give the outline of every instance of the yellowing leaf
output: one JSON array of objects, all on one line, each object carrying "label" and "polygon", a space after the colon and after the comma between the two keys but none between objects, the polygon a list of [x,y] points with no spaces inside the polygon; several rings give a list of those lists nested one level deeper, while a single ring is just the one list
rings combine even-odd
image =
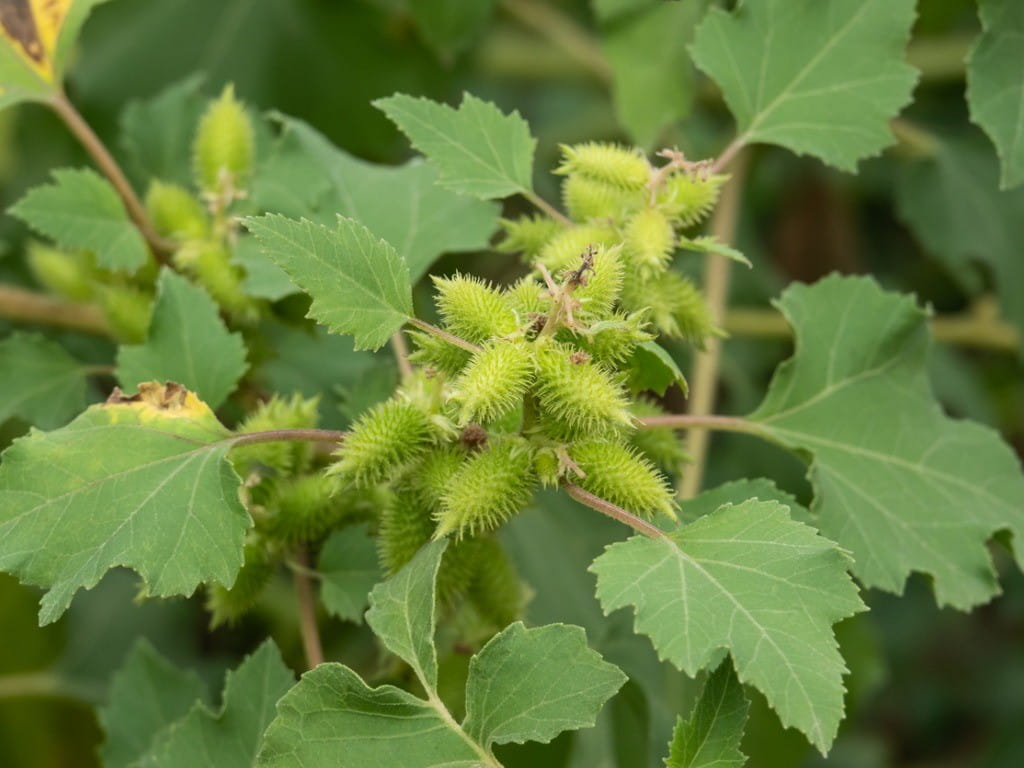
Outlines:
[{"label": "yellowing leaf", "polygon": [[41,601],[40,620],[44,625],[60,617],[79,588],[92,588],[111,567],[129,567],[141,574],[150,595],[191,594],[199,583],[212,580],[230,586],[242,562],[242,538],[251,521],[238,497],[239,479],[226,459],[230,436],[205,404],[179,385],[141,384],[139,394],[128,398],[117,391],[107,403],[91,407],[64,428],[49,433],[34,431],[10,445],[0,465],[0,568],[19,577],[23,582],[49,588]]},{"label": "yellowing leaf", "polygon": [[91,8],[107,0],[0,0],[0,108],[25,100],[42,100],[59,88],[68,52]]}]

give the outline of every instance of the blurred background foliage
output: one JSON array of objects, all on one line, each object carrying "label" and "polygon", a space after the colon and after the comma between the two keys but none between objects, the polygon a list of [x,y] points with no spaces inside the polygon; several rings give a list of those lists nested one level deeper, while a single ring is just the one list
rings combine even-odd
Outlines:
[{"label": "blurred background foliage", "polygon": [[[678,145],[692,157],[713,156],[730,138],[732,123],[713,86],[692,68],[685,45],[708,0],[346,0],[118,0],[98,7],[84,30],[68,84],[69,95],[118,155],[118,123],[124,107],[199,71],[210,95],[228,81],[255,110],[275,109],[305,119],[348,152],[376,162],[400,163],[410,149],[370,100],[399,91],[451,102],[463,89],[523,114],[539,140],[538,169],[551,168],[559,143],[593,139],[632,141],[648,149]],[[900,143],[850,176],[771,147],[754,150],[737,243],[755,267],[733,270],[731,336],[725,347],[719,411],[744,414],[758,404],[773,369],[792,349],[758,310],[792,280],[812,281],[832,271],[874,274],[885,286],[914,294],[944,316],[986,312],[986,297],[1020,292],[1024,244],[1024,191],[998,193],[994,150],[966,117],[963,58],[979,30],[975,0],[922,0],[909,58],[924,73],[898,132]],[[969,615],[936,608],[923,580],[912,581],[903,597],[869,592],[870,611],[838,629],[850,668],[848,717],[828,760],[815,756],[799,734],[781,731],[775,716],[757,698],[744,746],[752,766],[1021,766],[1024,755],[1024,577],[1002,558],[1003,597]],[[0,766],[93,766],[100,733],[91,710],[138,635],[175,662],[198,670],[217,691],[223,672],[269,633],[298,670],[302,659],[289,584],[276,582],[257,612],[234,627],[210,631],[199,599],[135,602],[132,576],[118,572],[78,599],[60,623],[36,627],[36,592],[0,575]],[[603,545],[622,534],[613,524],[545,495],[539,505],[558,514],[526,513],[508,527],[503,537],[534,593],[528,616],[534,622],[567,621],[585,626],[592,645],[631,674],[631,682],[602,714],[598,728],[562,736],[551,745],[509,748],[502,756],[510,766],[659,766],[673,714],[689,708],[695,684],[657,662],[647,640],[632,634],[629,615],[601,616],[586,567]],[[261,369],[268,390],[324,395],[325,426],[337,427],[391,390],[394,374],[389,360],[351,353],[351,343],[282,326],[268,329],[268,346],[282,351]],[[1013,345],[980,346],[968,335],[966,344],[936,346],[932,381],[948,412],[987,423],[1024,451],[1024,369]],[[52,113],[30,104],[0,113],[0,203],[6,207],[55,168],[88,161]],[[773,447],[739,436],[715,436],[706,485],[746,476],[767,476],[808,502],[803,465]],[[376,654],[366,630],[322,617],[328,654],[373,677]],[[0,280],[32,286],[20,255],[27,232],[12,217],[0,218]],[[434,271],[468,270],[507,280],[516,268],[507,257],[482,254],[444,259]],[[53,333],[82,360],[110,359],[110,342],[71,333]],[[962,178],[940,179],[943,142],[954,139],[971,147]],[[943,205],[969,206],[982,200],[992,216],[953,221]],[[293,296],[276,307],[280,315],[301,318],[304,301]],[[536,189],[554,200],[556,180],[541,169]],[[0,424],[0,446],[24,431],[26,424]]]}]

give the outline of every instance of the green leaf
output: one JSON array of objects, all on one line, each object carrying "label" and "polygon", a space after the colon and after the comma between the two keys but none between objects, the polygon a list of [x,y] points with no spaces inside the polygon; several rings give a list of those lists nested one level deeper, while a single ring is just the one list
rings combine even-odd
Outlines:
[{"label": "green leaf", "polygon": [[995,286],[1001,307],[1006,318],[1024,332],[1024,296],[1019,289],[1024,283],[1024,262],[1020,250],[1020,223],[1024,214],[1024,189],[1000,191],[998,187],[998,163],[991,149],[977,134],[966,137],[947,138],[939,142],[936,154],[931,158],[908,164],[903,168],[897,189],[897,208],[901,217],[912,230],[927,252],[941,259],[972,293],[980,293],[983,283],[977,262],[985,263],[995,276]]},{"label": "green leaf", "polygon": [[313,299],[308,316],[324,324],[333,332],[354,335],[356,349],[378,349],[413,315],[410,280],[407,267],[390,244],[376,238],[362,224],[340,216],[334,230],[307,220],[296,221],[277,215],[246,218],[245,224],[258,240],[265,253],[287,273]]},{"label": "green leaf", "polygon": [[129,166],[136,180],[143,186],[153,179],[176,183],[186,188],[192,187],[192,143],[197,124],[206,106],[206,101],[201,90],[204,79],[202,75],[193,75],[167,87],[149,100],[129,102],[120,115],[120,143],[126,154]]},{"label": "green leaf", "polygon": [[435,610],[435,580],[442,556],[448,544],[447,539],[439,539],[422,548],[411,561],[392,577],[376,586],[370,593],[369,600],[371,607],[365,617],[369,626],[390,651],[408,663],[429,692],[437,689],[437,660],[434,638],[436,621]]},{"label": "green leaf", "polygon": [[707,679],[688,722],[679,718],[665,765],[669,768],[741,768],[746,762],[746,757],[739,749],[748,715],[749,703],[731,665],[724,661]]},{"label": "green leaf", "polygon": [[[910,297],[883,292],[872,279],[831,277],[812,286],[794,285],[777,302],[796,334],[796,354],[778,368],[763,403],[751,417],[767,437],[813,458],[809,475],[816,492],[812,511],[822,532],[853,553],[857,577],[865,584],[900,593],[908,576],[915,571],[930,575],[938,602],[964,609],[987,601],[999,591],[986,543],[998,531],[1009,530],[1018,542],[1024,538],[1024,478],[1017,457],[994,431],[972,423],[948,418],[934,399],[926,375],[930,341],[925,314]],[[1017,546],[1017,560],[1024,563],[1024,548]]]},{"label": "green leaf", "polygon": [[684,376],[676,363],[666,350],[655,342],[649,341],[638,344],[628,363],[628,376],[627,383],[631,390],[638,392],[650,390],[662,396],[670,385],[678,383],[685,397],[688,391],[688,386]]},{"label": "green leaf", "polygon": [[264,733],[276,714],[275,705],[294,684],[293,674],[285,665],[273,641],[267,640],[236,669],[226,675],[222,705],[218,712],[198,701],[186,715],[159,734],[140,763],[138,768],[193,768],[197,766],[215,766],[219,768],[252,768]]},{"label": "green leaf", "polygon": [[1021,42],[1024,37],[1024,6],[1017,0],[979,0],[979,13],[984,31],[970,52],[967,64],[967,98],[972,120],[985,130],[996,146],[1001,162],[1001,185],[1004,189],[1014,187],[1024,182],[1024,69],[1021,65]]},{"label": "green leaf", "polygon": [[41,101],[59,91],[69,52],[76,40],[81,27],[92,8],[107,0],[56,0],[45,3],[15,2],[5,0],[3,12],[0,16],[0,109],[22,101],[30,100]]},{"label": "green leaf", "polygon": [[470,737],[483,744],[536,741],[546,743],[563,731],[593,726],[596,717],[605,702],[615,694],[628,679],[618,668],[604,661],[599,654],[589,648],[583,628],[558,624],[528,629],[520,622],[516,622],[494,637],[471,660],[467,684],[466,715],[463,727]]},{"label": "green leaf", "polygon": [[218,408],[234,390],[247,369],[245,345],[240,334],[229,332],[221,319],[216,305],[203,289],[165,268],[157,280],[157,297],[146,342],[140,345],[119,347],[116,376],[123,387],[132,390],[142,381],[174,381],[194,392],[212,408]]},{"label": "green leaf", "polygon": [[363,524],[334,531],[324,544],[320,554],[318,567],[321,577],[321,599],[328,612],[335,616],[360,624],[367,605],[369,592],[383,577],[378,558],[375,539],[369,535],[369,525]]},{"label": "green leaf", "polygon": [[290,172],[308,178],[323,179],[311,185],[312,190],[325,189],[300,213],[326,224],[332,223],[336,213],[355,219],[378,237],[392,244],[409,267],[411,283],[418,281],[441,254],[485,249],[497,225],[500,209],[498,205],[451,192],[437,186],[438,171],[432,166],[417,159],[398,167],[373,165],[348,155],[302,121],[278,116],[284,128],[276,153],[287,159]]},{"label": "green leaf", "polygon": [[86,398],[86,367],[69,355],[60,345],[37,334],[16,333],[0,342],[0,418],[0,424],[12,417],[17,416],[29,423],[45,429],[52,429],[66,423],[69,418],[84,409]]},{"label": "green leaf", "polygon": [[831,744],[843,714],[843,664],[831,626],[864,608],[846,571],[849,558],[810,527],[790,519],[787,508],[775,502],[750,501],[725,507],[659,539],[637,537],[609,546],[589,569],[597,575],[597,595],[606,614],[631,604],[636,610],[636,630],[651,637],[658,654],[692,676],[713,661],[724,646],[731,653],[740,680],[760,688],[785,725],[799,728],[823,754]]},{"label": "green leaf", "polygon": [[152,647],[146,639],[140,638],[133,647],[126,661],[113,678],[106,704],[98,710],[98,719],[106,736],[100,755],[106,768],[128,768],[145,755],[150,745],[158,733],[187,714],[197,700],[206,697],[205,685],[194,672],[178,670]]},{"label": "green leaf", "polygon": [[325,663],[305,674],[296,686],[282,698],[278,705],[278,715],[267,730],[257,764],[261,768],[294,768],[297,764],[309,768],[366,768],[370,766],[400,766],[404,768],[474,768],[485,764],[480,753],[437,708],[405,691],[389,685],[371,689],[349,668],[337,663]]},{"label": "green leaf", "polygon": [[[611,68],[613,98],[618,121],[637,144],[650,149],[662,138],[665,130],[690,112],[694,96],[696,78],[686,48],[705,9],[705,4],[696,0],[649,3],[643,10],[606,26],[601,33],[601,46]],[[658,51],[658,56],[652,56],[650,51]]]},{"label": "green leaf", "polygon": [[200,582],[215,581],[230,586],[242,562],[242,538],[251,521],[238,497],[240,481],[226,459],[229,435],[206,406],[180,387],[148,385],[137,398],[115,397],[111,402],[91,407],[64,428],[48,433],[34,431],[9,446],[0,465],[0,569],[18,576],[23,582],[48,588],[41,601],[40,622],[45,625],[59,618],[77,590],[94,586],[108,569],[123,565],[140,573],[151,596],[190,595]]},{"label": "green leaf", "polygon": [[24,221],[37,233],[51,238],[62,247],[71,250],[86,250],[95,252],[98,264],[107,269],[133,271],[142,266],[149,258],[145,242],[135,226],[131,221],[119,196],[110,183],[91,170],[75,169],[53,170],[54,183],[33,188],[10,209],[11,213]]},{"label": "green leaf", "polygon": [[474,0],[470,3],[463,0],[408,0],[408,8],[424,39],[443,60],[450,60],[456,54],[468,47],[486,24],[492,15],[497,0]]},{"label": "green leaf", "polygon": [[492,639],[471,661],[466,690],[468,716],[461,727],[445,706],[437,691],[437,655],[434,643],[436,574],[448,542],[443,538],[424,546],[406,566],[371,592],[366,621],[387,648],[409,664],[427,693],[425,701],[390,685],[371,689],[350,669],[337,663],[323,664],[306,674],[278,705],[278,716],[268,729],[258,765],[357,768],[370,765],[394,766],[481,766],[499,768],[490,750],[492,743],[533,739],[548,740],[562,730],[592,724],[599,708],[621,685],[625,676],[586,647],[584,630],[560,625],[527,630],[519,622]]},{"label": "green leaf", "polygon": [[778,488],[772,480],[761,478],[745,478],[740,480],[729,482],[704,491],[693,498],[685,501],[681,506],[681,519],[685,522],[691,522],[699,518],[712,513],[724,504],[739,504],[755,498],[761,501],[775,501],[789,508],[791,518],[816,528],[816,524],[808,509],[799,503],[794,496]]},{"label": "green leaf", "polygon": [[465,93],[458,109],[426,99],[399,94],[373,102],[409,137],[413,146],[440,170],[440,184],[457,192],[485,199],[500,198],[519,193],[529,193],[532,189],[532,164],[536,142],[530,134],[529,127],[516,110],[507,116],[492,104]]},{"label": "green leaf", "polygon": [[731,14],[714,7],[698,28],[692,51],[696,64],[718,84],[736,120],[743,143],[775,143],[798,153],[812,154],[842,170],[854,171],[859,160],[877,154],[893,140],[886,124],[909,102],[917,72],[904,62],[904,52],[915,16],[913,0],[746,0]]}]

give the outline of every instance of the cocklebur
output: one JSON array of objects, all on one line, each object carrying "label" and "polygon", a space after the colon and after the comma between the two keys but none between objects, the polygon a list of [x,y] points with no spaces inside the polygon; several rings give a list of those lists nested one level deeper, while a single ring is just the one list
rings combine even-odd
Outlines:
[{"label": "cocklebur", "polygon": [[525,393],[532,382],[534,369],[532,348],[525,342],[509,342],[498,340],[487,345],[475,354],[454,384],[451,399],[459,405],[458,422],[464,424],[473,421],[490,422],[505,415],[519,406]]},{"label": "cocklebur", "polygon": [[504,231],[504,238],[497,244],[496,248],[499,252],[508,253],[521,253],[526,260],[531,261],[538,255],[542,247],[562,229],[561,225],[549,216],[544,215],[522,216],[517,219],[501,219],[500,224]]},{"label": "cocklebur", "polygon": [[703,221],[710,213],[717,202],[722,187],[729,177],[721,174],[703,175],[699,172],[680,171],[669,175],[658,192],[656,200],[658,206],[678,227],[689,228]]},{"label": "cocklebur", "polygon": [[653,277],[665,271],[670,263],[675,244],[675,234],[672,224],[666,215],[658,208],[646,207],[636,212],[625,225],[623,235],[624,251],[632,266],[636,268],[642,277]]},{"label": "cocklebur", "polygon": [[666,480],[651,462],[641,456],[634,450],[617,441],[603,439],[577,443],[569,449],[572,459],[585,474],[575,482],[585,489],[598,496],[641,516],[649,517],[659,513],[675,519],[675,505],[672,492]]},{"label": "cocklebur", "polygon": [[545,417],[544,428],[554,436],[573,438],[594,435],[607,435],[632,425],[632,417],[627,410],[628,402],[617,376],[590,360],[586,353],[554,341],[539,346],[536,356],[537,372],[535,393],[541,414]]},{"label": "cocklebur", "polygon": [[563,229],[555,235],[540,249],[536,262],[542,264],[552,273],[577,267],[579,263],[580,255],[590,248],[599,248],[615,246],[621,239],[612,227],[600,224],[585,224]]},{"label": "cocklebur", "polygon": [[487,447],[471,456],[451,479],[449,486],[442,497],[439,511],[434,514],[437,525],[435,538],[454,533],[459,538],[492,530],[522,509],[531,497],[536,480],[533,470],[531,450],[528,442],[523,438],[508,436],[488,441]]},{"label": "cocklebur", "polygon": [[518,328],[519,323],[515,312],[500,292],[485,281],[475,277],[457,274],[449,278],[433,278],[437,294],[435,299],[438,310],[444,321],[445,329],[456,336],[472,343],[479,343],[495,337],[501,337],[513,334]]},{"label": "cocklebur", "polygon": [[199,122],[193,146],[193,167],[197,185],[207,193],[221,194],[226,184],[233,190],[243,189],[252,170],[255,150],[254,128],[244,106],[236,99],[233,86],[229,84],[224,89],[219,98],[211,101]]},{"label": "cocklebur", "polygon": [[[232,463],[241,476],[275,474],[284,476],[307,471],[314,449],[307,443],[296,441],[257,443],[239,446],[233,449],[230,455]],[[262,403],[244,419],[237,429],[238,434],[245,434],[284,429],[310,429],[317,426],[318,418],[319,397],[305,398],[297,393],[288,398],[277,395]]]},{"label": "cocklebur", "polygon": [[180,241],[206,238],[209,234],[209,217],[201,202],[182,186],[154,179],[150,183],[145,199],[146,208],[155,229],[160,235]]},{"label": "cocklebur", "polygon": [[597,142],[589,142],[575,145],[561,145],[563,162],[554,172],[560,174],[575,174],[614,186],[624,190],[640,190],[649,182],[651,168],[641,151],[617,145]]},{"label": "cocklebur", "polygon": [[424,454],[430,442],[434,430],[427,414],[403,397],[399,395],[374,407],[360,418],[346,437],[341,447],[335,454],[340,460],[331,466],[329,471],[358,487],[368,487],[397,476],[401,470]]}]

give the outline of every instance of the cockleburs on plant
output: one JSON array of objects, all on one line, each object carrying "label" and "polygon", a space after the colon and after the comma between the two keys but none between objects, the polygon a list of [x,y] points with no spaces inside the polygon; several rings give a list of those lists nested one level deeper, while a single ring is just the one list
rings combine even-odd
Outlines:
[{"label": "cockleburs on plant", "polygon": [[[89,170],[55,170],[53,184],[36,188],[12,208],[12,213],[25,221],[35,231],[54,240],[56,245],[30,244],[27,260],[38,282],[58,296],[77,301],[97,301],[118,340],[135,344],[145,340],[152,315],[159,265],[154,252],[207,291],[234,325],[250,328],[267,309],[242,289],[243,271],[232,260],[237,237],[237,203],[246,197],[254,164],[254,124],[244,106],[235,98],[231,85],[226,87],[219,98],[209,101],[195,127],[191,142],[193,173],[197,194],[181,185],[158,178],[150,178],[144,204],[156,243],[146,243],[126,214],[113,188]],[[104,216],[102,227],[84,226],[78,222],[101,210]]]}]

